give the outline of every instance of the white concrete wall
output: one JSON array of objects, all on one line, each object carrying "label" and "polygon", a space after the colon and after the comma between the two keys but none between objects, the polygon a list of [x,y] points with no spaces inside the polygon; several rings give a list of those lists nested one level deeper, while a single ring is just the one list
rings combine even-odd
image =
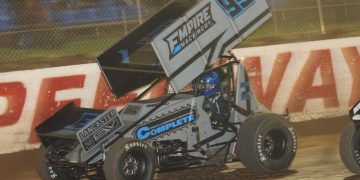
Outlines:
[{"label": "white concrete wall", "polygon": [[[292,121],[301,121],[324,117],[332,117],[346,114],[350,106],[356,103],[360,98],[360,58],[359,54],[360,38],[350,38],[319,41],[240,49],[236,49],[232,52],[238,57],[243,59],[256,95],[259,100],[274,112],[279,113],[285,113],[287,108],[291,113]],[[78,105],[91,108],[104,109],[114,106],[121,108],[130,100],[136,96],[137,92],[130,93],[119,100],[115,100],[101,75],[99,68],[96,64],[86,64],[82,65],[68,66],[35,70],[0,73],[0,154],[14,152],[38,147],[38,140],[34,131],[34,127],[60,109],[67,103],[75,100]],[[158,89],[148,96],[154,97],[162,95],[163,91]]]},{"label": "white concrete wall", "polygon": [[235,49],[233,52],[237,57],[243,59],[247,70],[250,76],[254,90],[259,100],[274,112],[283,113],[288,109],[292,116],[292,121],[301,121],[314,119],[324,117],[330,117],[339,116],[347,114],[349,107],[353,106],[360,98],[360,58],[359,54],[360,40],[359,36],[354,38],[350,38],[308,42],[277,45],[261,47]]}]

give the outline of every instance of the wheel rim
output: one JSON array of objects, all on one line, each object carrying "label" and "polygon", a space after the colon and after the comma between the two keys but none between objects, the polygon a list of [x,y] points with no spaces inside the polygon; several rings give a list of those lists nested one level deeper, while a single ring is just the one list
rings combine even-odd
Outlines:
[{"label": "wheel rim", "polygon": [[124,175],[131,178],[134,177],[139,177],[145,172],[146,164],[146,160],[143,154],[142,154],[138,152],[137,153],[133,152],[130,152],[126,154],[122,161],[118,162],[120,163],[120,171],[122,171]]},{"label": "wheel rim", "polygon": [[131,155],[129,155],[125,158],[124,163],[124,165],[123,170],[125,175],[128,176],[133,176],[137,174],[139,164],[137,160]]},{"label": "wheel rim", "polygon": [[266,156],[272,159],[278,159],[284,156],[286,152],[287,142],[286,134],[281,130],[279,129],[273,129],[267,133],[263,141],[264,153],[265,151]]}]

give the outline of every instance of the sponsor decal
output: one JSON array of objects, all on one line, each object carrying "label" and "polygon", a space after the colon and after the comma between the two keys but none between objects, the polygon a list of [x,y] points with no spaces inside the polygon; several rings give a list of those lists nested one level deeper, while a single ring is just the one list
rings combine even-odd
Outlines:
[{"label": "sponsor decal", "polygon": [[58,176],[53,167],[51,166],[49,166],[48,169],[48,173],[51,178],[51,179],[55,179],[59,177]]},{"label": "sponsor decal", "polygon": [[216,22],[214,21],[212,12],[211,7],[211,3],[209,3],[202,8],[192,16],[185,22],[178,27],[165,38],[164,41],[166,41],[168,45],[170,54],[170,60],[178,54],[184,49],[197,39],[204,33],[212,27]]},{"label": "sponsor decal", "polygon": [[242,92],[240,96],[240,99],[243,100],[251,99],[251,94],[253,93],[247,92]]},{"label": "sponsor decal", "polygon": [[152,104],[147,104],[146,107],[150,107],[149,108],[157,106],[157,105],[161,103],[154,103]]},{"label": "sponsor decal", "polygon": [[297,140],[296,136],[295,131],[293,128],[289,128],[289,131],[293,139],[294,144],[293,145],[292,149],[294,153],[296,153],[297,147]]},{"label": "sponsor decal", "polygon": [[265,153],[263,151],[263,146],[262,148],[263,144],[263,136],[261,136],[260,133],[257,139],[256,146],[257,152],[261,162],[263,162],[267,160],[265,156]]},{"label": "sponsor decal", "polygon": [[145,143],[136,141],[135,141],[128,143],[124,146],[126,151],[129,151],[131,148],[138,147],[145,149],[147,149],[147,145]]},{"label": "sponsor decal", "polygon": [[250,82],[246,81],[248,82],[241,82],[239,87],[242,88],[249,88],[250,86]]},{"label": "sponsor decal", "polygon": [[123,124],[120,119],[120,117],[116,109],[112,108],[99,116],[90,124],[89,124],[83,128],[78,131],[77,134],[78,139],[85,150],[88,151],[95,147],[97,145],[104,141],[105,139],[115,133],[115,131],[123,126]]},{"label": "sponsor decal", "polygon": [[141,108],[141,106],[139,105],[129,105],[125,108],[124,113],[124,114],[133,115],[137,114]]},{"label": "sponsor decal", "polygon": [[235,19],[238,17],[254,4],[255,4],[256,0],[217,0],[217,2],[221,8],[225,11],[227,15],[233,19]]},{"label": "sponsor decal", "polygon": [[[151,108],[152,108],[160,104],[158,101],[157,103],[155,103],[147,104],[146,107]],[[167,103],[163,103],[163,105],[169,105],[169,102],[165,102]],[[172,92],[167,92],[170,93]]]},{"label": "sponsor decal", "polygon": [[144,125],[142,125],[135,129],[134,133],[136,138],[142,141],[145,140],[151,139],[157,137],[166,133],[173,132],[181,129],[185,127],[190,124],[194,124],[197,120],[198,118],[197,109],[195,108],[191,108],[190,105],[189,106],[178,111],[168,113],[168,114],[162,117],[152,120],[148,123]]}]

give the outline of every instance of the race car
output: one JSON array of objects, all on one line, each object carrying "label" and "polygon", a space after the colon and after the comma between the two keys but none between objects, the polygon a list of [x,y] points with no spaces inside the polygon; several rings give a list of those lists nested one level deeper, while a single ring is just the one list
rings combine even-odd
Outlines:
[{"label": "race car", "polygon": [[360,175],[360,100],[356,105],[352,107],[352,108],[349,112],[349,117],[350,117],[352,121],[342,133],[341,136],[339,148],[341,159],[344,165],[352,172],[356,174]]},{"label": "race car", "polygon": [[[80,179],[84,178],[129,179],[152,179],[156,171],[167,171],[175,169],[219,165],[230,162],[240,161],[248,168],[257,172],[275,172],[285,170],[289,167],[295,156],[297,148],[296,134],[289,122],[289,116],[274,114],[262,109],[252,91],[248,76],[240,60],[231,55],[230,50],[270,18],[271,14],[265,1],[248,0],[244,1],[204,0],[172,0],[162,10],[97,58],[97,61],[115,96],[119,97],[130,91],[141,88],[142,92],[136,99],[119,111],[114,107],[105,111],[78,107],[71,103],[38,126],[36,130],[41,142],[38,172],[43,179]],[[145,96],[158,83],[164,80],[168,83],[167,94],[160,98],[143,100]],[[219,57],[224,63],[217,65]]]}]

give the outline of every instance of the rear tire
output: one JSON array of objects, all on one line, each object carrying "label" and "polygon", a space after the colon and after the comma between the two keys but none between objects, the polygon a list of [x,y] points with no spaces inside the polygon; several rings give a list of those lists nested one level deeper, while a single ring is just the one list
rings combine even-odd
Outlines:
[{"label": "rear tire", "polygon": [[134,139],[120,139],[110,147],[110,148],[106,153],[104,165],[104,171],[106,179],[111,180],[139,180],[137,179],[146,180],[151,180],[154,175],[156,167],[156,158],[155,153],[151,147],[146,143],[138,141]]},{"label": "rear tire", "polygon": [[344,165],[352,172],[356,174],[360,174],[360,129],[356,129],[356,127],[354,123],[352,123],[348,125],[348,126],[344,131],[341,136],[339,148],[341,159]]},{"label": "rear tire", "polygon": [[294,130],[283,116],[267,113],[261,113],[253,116],[244,122],[241,126],[238,133],[237,151],[241,162],[249,169],[258,172],[276,172],[286,170],[292,162],[295,156],[297,148],[297,142],[296,135]]},{"label": "rear tire", "polygon": [[46,180],[63,179],[66,177],[62,177],[62,175],[58,172],[56,170],[49,162],[47,158],[48,150],[43,146],[45,145],[41,145],[39,149],[39,154],[37,167],[37,171],[42,180]]}]

